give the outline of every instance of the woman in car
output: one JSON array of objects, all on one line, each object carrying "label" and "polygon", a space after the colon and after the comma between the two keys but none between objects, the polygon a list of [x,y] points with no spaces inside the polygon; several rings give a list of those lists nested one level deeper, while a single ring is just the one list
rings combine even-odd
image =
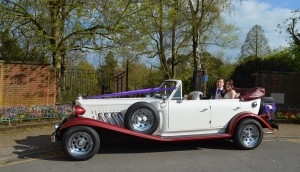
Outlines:
[{"label": "woman in car", "polygon": [[226,80],[225,88],[226,94],[225,92],[224,99],[231,99],[238,98],[239,96],[239,95],[234,89],[234,85],[233,80],[228,80],[227,82]]}]

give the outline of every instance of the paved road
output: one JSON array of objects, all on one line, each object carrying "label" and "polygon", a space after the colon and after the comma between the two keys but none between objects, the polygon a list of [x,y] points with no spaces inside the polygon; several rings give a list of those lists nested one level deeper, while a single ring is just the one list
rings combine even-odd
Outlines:
[{"label": "paved road", "polygon": [[[56,150],[60,149],[60,145],[55,143],[55,144],[51,143],[49,135],[54,131],[54,127],[44,126],[46,127],[30,128],[25,130],[5,133],[0,134],[1,141],[0,142],[0,164],[5,163],[5,162],[13,159],[26,157],[32,154],[38,154],[42,152],[48,152],[52,150]],[[275,130],[275,133],[272,135],[265,135],[266,138],[300,138],[300,124],[280,124],[280,130]]]},{"label": "paved road", "polygon": [[13,172],[17,171],[28,172],[37,171],[41,172],[56,171],[68,171],[77,172],[82,171],[94,172],[124,171],[137,172],[144,171],[167,172],[172,171],[176,172],[187,171],[195,172],[204,171],[226,171],[230,172],[237,171],[246,172],[250,171],[279,172],[292,172],[299,171],[300,165],[299,161],[300,149],[300,138],[265,138],[261,145],[254,150],[246,151],[236,149],[230,141],[222,140],[173,143],[132,143],[122,144],[102,145],[100,152],[91,159],[87,161],[78,162],[70,161],[64,157],[61,151],[56,151],[45,154],[41,154],[37,157],[14,160],[6,164],[0,166],[0,172]]}]

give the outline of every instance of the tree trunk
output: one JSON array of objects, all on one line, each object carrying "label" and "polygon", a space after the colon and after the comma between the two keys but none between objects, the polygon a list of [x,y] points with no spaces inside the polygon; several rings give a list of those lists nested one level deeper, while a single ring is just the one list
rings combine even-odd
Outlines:
[{"label": "tree trunk", "polygon": [[51,23],[50,21],[51,31],[51,37],[49,38],[52,48],[53,67],[54,65],[56,72],[56,103],[62,103],[62,70],[63,58],[66,54],[66,50],[64,50],[63,46],[60,42],[63,37],[64,33],[64,24],[60,17],[59,12],[60,14],[60,9],[61,3],[64,1],[53,1],[50,3]]},{"label": "tree trunk", "polygon": [[199,38],[199,32],[198,34],[197,29],[193,28],[193,32],[192,45],[192,51],[194,62],[194,67],[192,85],[193,85],[192,90],[199,91],[200,91],[200,83],[199,78],[197,74],[200,69],[199,67],[200,61],[200,52],[198,52],[198,50],[199,42],[198,44]]},{"label": "tree trunk", "polygon": [[164,15],[163,10],[163,4],[161,0],[160,5],[159,13],[160,11],[159,26],[159,50],[158,54],[160,59],[161,67],[163,71],[165,74],[165,78],[169,79],[171,77],[170,75],[170,71],[165,54],[164,44],[164,40],[163,25],[163,19]]},{"label": "tree trunk", "polygon": [[60,104],[61,102],[62,104],[62,79],[61,62],[61,56],[59,52],[54,52],[53,57],[53,64],[54,62],[53,66],[55,66],[56,76],[56,103]]},{"label": "tree trunk", "polygon": [[176,28],[175,23],[172,28],[172,39],[171,37],[172,41],[172,46],[171,44],[172,48],[172,57],[171,62],[172,60],[171,73],[171,78],[174,79],[175,79],[176,75],[175,69],[176,55],[175,45],[176,43],[175,44],[176,34]]}]

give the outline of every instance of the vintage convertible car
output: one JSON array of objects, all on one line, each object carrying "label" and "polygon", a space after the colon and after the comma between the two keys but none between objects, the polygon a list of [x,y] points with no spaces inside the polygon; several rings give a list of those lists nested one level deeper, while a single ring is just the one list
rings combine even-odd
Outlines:
[{"label": "vintage convertible car", "polygon": [[[254,149],[262,142],[264,132],[262,128],[268,128],[271,134],[276,125],[274,117],[275,105],[270,97],[267,98],[263,97],[266,91],[262,88],[257,88],[240,90],[241,96],[237,99],[204,99],[201,92],[195,91],[186,96],[182,96],[182,82],[179,80],[165,80],[160,87],[140,90],[86,97],[77,99],[73,109],[73,115],[63,119],[61,123],[56,126],[56,130],[51,136],[52,142],[62,141],[62,146],[64,151],[67,156],[74,160],[85,160],[90,158],[98,152],[100,146],[100,142],[111,141],[121,141],[137,139],[141,140],[170,141],[182,141],[212,139],[233,139],[237,146],[242,149]],[[143,97],[136,95],[148,95]]]}]

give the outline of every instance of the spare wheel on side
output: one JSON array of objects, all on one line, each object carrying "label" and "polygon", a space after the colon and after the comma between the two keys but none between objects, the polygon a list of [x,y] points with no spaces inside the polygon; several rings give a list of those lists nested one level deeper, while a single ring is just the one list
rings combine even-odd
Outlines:
[{"label": "spare wheel on side", "polygon": [[125,122],[125,126],[129,129],[133,131],[145,134],[151,134],[155,132],[159,124],[160,118],[159,120],[159,115],[157,110],[152,104],[145,102],[137,102],[132,105],[127,109],[124,122]]}]

